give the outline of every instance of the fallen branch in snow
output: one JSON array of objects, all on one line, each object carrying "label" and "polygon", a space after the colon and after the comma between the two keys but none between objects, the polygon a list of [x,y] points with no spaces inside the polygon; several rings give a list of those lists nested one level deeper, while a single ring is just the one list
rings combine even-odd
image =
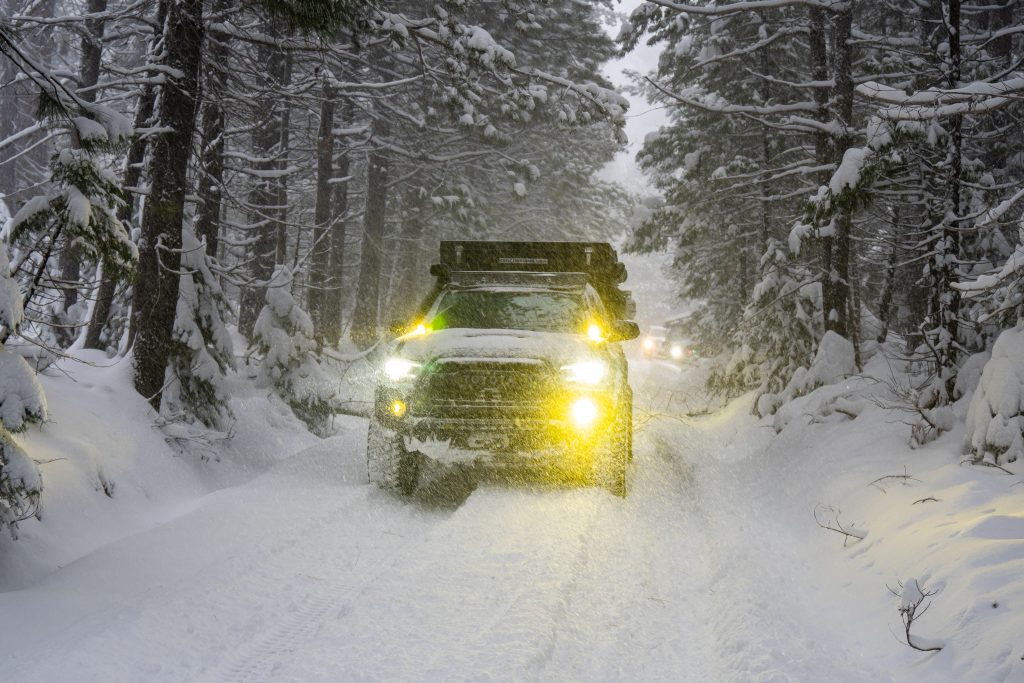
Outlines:
[{"label": "fallen branch in snow", "polygon": [[995,463],[985,460],[976,460],[972,458],[968,458],[961,461],[961,465],[968,464],[966,465],[988,467],[997,469],[1011,476],[1015,476],[1015,473]]},{"label": "fallen branch in snow", "polygon": [[833,506],[827,506],[819,504],[815,507],[814,516],[816,522],[821,528],[838,533],[844,536],[844,548],[851,538],[862,540],[866,537],[867,533],[866,531],[850,527],[844,527],[839,518],[841,511]]},{"label": "fallen branch in snow", "polygon": [[906,644],[916,650],[924,652],[931,652],[943,650],[944,642],[932,639],[912,638],[911,629],[915,621],[925,614],[931,605],[930,601],[921,608],[924,602],[938,592],[934,590],[925,590],[918,583],[916,579],[912,578],[905,583],[899,582],[897,591],[887,585],[888,590],[895,596],[901,600],[898,609],[904,629]]},{"label": "fallen branch in snow", "polygon": [[912,505],[915,505],[920,503],[931,502],[939,502],[939,499],[932,497],[928,497],[920,499],[913,502]]},{"label": "fallen branch in snow", "polygon": [[867,485],[872,486],[878,489],[883,493],[887,493],[887,490],[881,484],[885,481],[892,479],[893,480],[903,480],[903,485],[909,485],[909,482],[913,481],[919,483],[923,483],[918,479],[909,474],[905,466],[903,475],[886,475],[871,482]]}]

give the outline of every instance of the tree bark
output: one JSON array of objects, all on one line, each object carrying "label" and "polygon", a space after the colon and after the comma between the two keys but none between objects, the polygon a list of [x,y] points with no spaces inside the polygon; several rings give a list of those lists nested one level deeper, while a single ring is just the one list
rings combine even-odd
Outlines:
[{"label": "tree bark", "polygon": [[[378,338],[378,312],[380,301],[380,284],[386,212],[388,160],[383,150],[375,145],[368,155],[367,170],[367,197],[361,248],[361,259],[355,308],[353,313],[351,337],[359,348],[369,348]],[[374,140],[386,134],[385,125],[381,122],[374,122]]]},{"label": "tree bark", "polygon": [[[833,159],[837,165],[842,162],[843,156],[852,143],[853,109],[854,88],[851,38],[852,28],[852,5],[844,4],[832,14],[832,25],[835,114],[843,132],[835,143]],[[844,208],[836,215],[830,267],[825,276],[829,279],[828,295],[824,298],[825,328],[847,338],[851,338],[852,322],[850,318],[850,269],[852,254],[852,216],[850,208]],[[851,339],[856,346],[858,340]]]},{"label": "tree bark", "polygon": [[[344,303],[344,264],[346,249],[347,229],[347,218],[349,199],[349,177],[351,170],[351,162],[347,147],[343,148],[337,157],[333,191],[332,222],[330,241],[329,269],[331,286],[325,291],[324,306],[324,317],[325,341],[332,346],[340,341],[342,330],[342,311]],[[343,125],[351,119],[351,102],[343,102],[341,117]]]},{"label": "tree bark", "polygon": [[[223,103],[227,85],[227,70],[230,57],[229,36],[212,32],[207,39],[208,66],[206,74],[202,123],[200,171],[199,178],[199,200],[196,219],[196,233],[200,240],[205,240],[207,254],[214,258],[218,252],[223,193],[223,185],[226,114]],[[215,0],[212,11],[216,19],[230,8],[228,0]]]},{"label": "tree bark", "polygon": [[[961,242],[960,223],[963,210],[961,199],[963,152],[963,116],[955,115],[950,118],[948,128],[946,199],[946,211],[942,221],[940,242],[936,248],[936,262],[933,266],[936,316],[935,323],[942,333],[935,346],[939,353],[937,361],[940,379],[944,382],[947,399],[953,398],[958,364],[957,342],[959,335],[960,292],[952,286],[959,280],[958,264],[961,256]],[[960,87],[962,64],[961,37],[961,0],[947,0],[945,16],[949,49],[946,82],[947,88],[954,89]]]},{"label": "tree bark", "polygon": [[[104,271],[96,296],[96,301],[84,344],[86,349],[103,349],[102,333],[107,323],[113,303],[117,281]],[[130,145],[126,156],[123,177],[123,186],[127,188],[137,187],[142,179],[143,166],[149,142],[148,138],[134,137]],[[145,126],[150,122],[154,112],[156,92],[152,83],[147,82],[144,86],[137,107],[133,127],[136,130]],[[131,222],[135,213],[136,194],[132,194],[130,200],[119,208],[118,218],[121,222],[127,224]],[[167,16],[167,0],[161,0],[157,6],[156,25],[163,26]],[[154,35],[149,51],[151,56],[160,39],[160,35]],[[134,337],[134,320],[129,324],[133,328],[128,337]]]},{"label": "tree bark", "polygon": [[322,87],[319,125],[317,139],[317,177],[314,214],[313,249],[311,257],[308,297],[308,305],[314,328],[314,336],[320,344],[329,343],[330,338],[338,339],[336,333],[332,335],[327,330],[329,316],[326,309],[329,299],[328,292],[336,285],[330,263],[332,250],[331,209],[332,190],[330,182],[333,172],[334,137],[333,133],[335,94],[326,79]]},{"label": "tree bark", "polygon": [[412,316],[418,308],[421,296],[417,289],[420,276],[418,269],[422,247],[424,228],[423,213],[424,201],[420,185],[414,181],[405,193],[400,241],[398,245],[398,254],[393,281],[390,288],[388,310],[392,317],[403,317]]},{"label": "tree bark", "polygon": [[202,0],[177,0],[170,4],[164,29],[163,64],[169,71],[162,89],[159,117],[160,125],[171,130],[154,139],[151,189],[144,206],[138,280],[135,286],[133,313],[137,329],[134,347],[135,388],[158,410],[160,406],[178,298],[183,216],[187,185],[187,173],[194,129],[204,28]]},{"label": "tree bark", "polygon": [[[829,76],[828,54],[826,35],[826,11],[820,7],[812,7],[808,10],[809,16],[810,30],[808,38],[813,80],[818,83],[825,83]],[[822,309],[825,327],[828,328],[830,305],[833,299],[831,274],[833,267],[833,236],[821,234],[818,243],[821,267]],[[832,140],[827,132],[819,129],[814,133],[815,161],[820,168],[832,162]],[[816,107],[815,119],[824,125],[829,119],[829,93],[824,87],[815,87],[813,93]],[[826,170],[818,174],[817,182],[821,185],[828,184],[829,175]]]},{"label": "tree bark", "polygon": [[[257,103],[257,123],[252,134],[253,149],[258,161],[254,162],[255,170],[267,174],[256,178],[249,196],[251,210],[250,221],[255,237],[250,253],[250,274],[251,284],[242,290],[239,314],[239,331],[247,338],[251,338],[256,320],[264,303],[267,284],[272,277],[277,264],[283,262],[284,254],[279,233],[281,229],[281,187],[273,172],[282,170],[279,160],[282,154],[281,144],[285,137],[282,128],[285,122],[281,105],[280,86],[286,81],[289,61],[281,48],[263,43],[259,50],[259,62],[267,65],[267,78]],[[275,36],[279,34],[274,25],[270,23],[267,28],[268,34]]]}]

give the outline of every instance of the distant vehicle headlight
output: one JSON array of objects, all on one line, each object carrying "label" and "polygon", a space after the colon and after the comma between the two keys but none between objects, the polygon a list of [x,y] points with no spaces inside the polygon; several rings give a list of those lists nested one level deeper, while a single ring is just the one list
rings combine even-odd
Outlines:
[{"label": "distant vehicle headlight", "polygon": [[411,378],[415,375],[415,371],[420,367],[420,364],[398,357],[391,357],[386,360],[383,367],[384,372],[387,378],[394,381]]},{"label": "distant vehicle headlight", "polygon": [[678,360],[682,358],[684,354],[684,351],[682,346],[675,344],[671,346],[670,353],[671,359]]},{"label": "distant vehicle headlight", "polygon": [[569,381],[589,385],[595,385],[601,382],[607,374],[607,366],[604,361],[597,359],[587,359],[562,367],[562,370]]},{"label": "distant vehicle headlight", "polygon": [[643,350],[648,351],[653,351],[655,344],[654,339],[650,337],[645,337],[642,343]]}]

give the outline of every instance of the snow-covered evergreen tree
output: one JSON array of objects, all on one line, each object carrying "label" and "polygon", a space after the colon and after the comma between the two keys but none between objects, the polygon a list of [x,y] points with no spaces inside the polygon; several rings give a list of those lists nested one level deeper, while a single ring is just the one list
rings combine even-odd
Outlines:
[{"label": "snow-covered evergreen tree", "polygon": [[[14,536],[17,523],[38,513],[42,482],[37,465],[14,439],[11,434],[24,431],[30,424],[44,420],[46,416],[46,403],[42,388],[30,367],[22,357],[7,349],[5,344],[0,343],[0,527],[6,527]],[[0,243],[0,326],[5,338],[17,331],[24,321],[24,316],[21,293],[10,272],[6,246]]]},{"label": "snow-covered evergreen tree", "polygon": [[[117,147],[126,139],[131,126],[116,113],[98,105],[90,105],[79,117],[64,113],[70,122],[58,117],[62,125],[66,125],[74,144],[54,154],[51,160],[51,175],[48,191],[29,199],[7,223],[4,238],[12,247],[17,263],[15,275],[23,282],[25,307],[37,312],[33,317],[37,321],[51,320],[74,327],[81,320],[64,310],[57,256],[60,250],[72,250],[80,265],[100,263],[112,278],[123,279],[130,276],[138,259],[138,250],[117,215],[118,207],[124,202],[119,181],[101,162],[99,152]],[[55,337],[66,341],[73,336],[64,331]]]},{"label": "snow-covered evergreen tree", "polygon": [[821,287],[799,263],[795,263],[784,245],[770,238],[767,250],[761,260],[760,268],[762,275],[754,290],[734,339],[737,348],[726,363],[716,366],[709,375],[708,388],[729,396],[735,396],[750,388],[757,388],[763,399],[756,403],[755,410],[762,415],[774,412],[780,403],[775,397],[781,394],[799,368],[806,367],[815,356],[819,341],[824,333],[821,312]]},{"label": "snow-covered evergreen tree", "polygon": [[297,303],[290,290],[294,278],[286,267],[278,267],[266,292],[265,305],[261,310],[254,326],[253,338],[257,349],[262,356],[259,362],[257,382],[262,386],[272,388],[315,433],[325,434],[333,411],[334,388],[318,362],[311,318]]},{"label": "snow-covered evergreen tree", "polygon": [[222,383],[227,370],[235,368],[234,347],[224,321],[231,309],[218,278],[212,269],[204,244],[199,241],[190,223],[183,228],[180,287],[168,372],[173,380],[168,383],[161,410],[172,418],[182,414],[187,420],[197,420],[208,427],[218,427],[231,416],[227,393]]}]

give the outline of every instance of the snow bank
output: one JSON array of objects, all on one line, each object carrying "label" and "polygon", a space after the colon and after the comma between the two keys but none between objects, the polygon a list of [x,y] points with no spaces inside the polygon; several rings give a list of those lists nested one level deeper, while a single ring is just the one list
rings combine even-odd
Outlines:
[{"label": "snow bank", "polygon": [[[758,399],[757,409],[759,415],[768,415],[774,413],[797,398],[806,395],[820,387],[836,383],[856,373],[855,353],[852,342],[829,330],[822,338],[814,360],[809,368],[798,368],[784,390],[778,394],[765,394]],[[784,417],[782,426],[789,420]]]},{"label": "snow bank", "polygon": [[[908,445],[909,430],[897,411],[884,408],[900,401],[889,387],[893,372],[880,353],[855,377],[822,386],[782,407],[775,416],[736,430],[732,439],[741,446],[720,457],[742,457],[745,468],[734,476],[750,484],[750,493],[732,492],[762,516],[771,515],[808,545],[798,554],[802,562],[810,562],[833,597],[821,608],[832,612],[852,643],[900,681],[1010,681],[1024,677],[1024,649],[1017,634],[1024,632],[1024,614],[1015,607],[1024,603],[1024,515],[1021,511],[1021,479],[994,468],[962,464],[963,423],[952,424],[954,430],[915,450]],[[971,411],[978,425],[976,433],[986,435],[989,423],[1018,403],[1022,382],[1009,376],[1024,359],[1019,328],[999,344],[978,388]],[[861,542],[817,527],[812,513],[820,503],[832,507],[844,527],[867,531]],[[902,607],[913,590],[930,594],[917,611],[910,638],[916,647],[943,647],[940,652],[922,653],[905,644]],[[821,366],[838,379],[850,358],[838,343]],[[962,415],[969,396],[952,407]],[[909,379],[896,368],[895,377],[905,385]],[[765,442],[765,432],[778,434]]]},{"label": "snow bank", "polygon": [[1018,461],[1024,454],[1024,323],[1001,333],[994,345],[991,358],[985,365],[977,388],[970,403],[966,421],[965,447],[975,459],[993,463]]},{"label": "snow bank", "polygon": [[0,534],[0,592],[36,583],[50,572],[119,539],[154,528],[195,508],[199,499],[213,491],[250,480],[298,452],[319,442],[276,396],[257,388],[249,377],[232,372],[224,382],[235,418],[228,431],[232,438],[213,442],[198,432],[166,435],[156,427],[158,417],[132,387],[131,358],[108,359],[103,351],[78,351],[85,364],[63,359],[38,379],[48,398],[48,421],[15,437],[25,454],[37,462],[42,476],[41,519],[21,522],[17,542]]}]

